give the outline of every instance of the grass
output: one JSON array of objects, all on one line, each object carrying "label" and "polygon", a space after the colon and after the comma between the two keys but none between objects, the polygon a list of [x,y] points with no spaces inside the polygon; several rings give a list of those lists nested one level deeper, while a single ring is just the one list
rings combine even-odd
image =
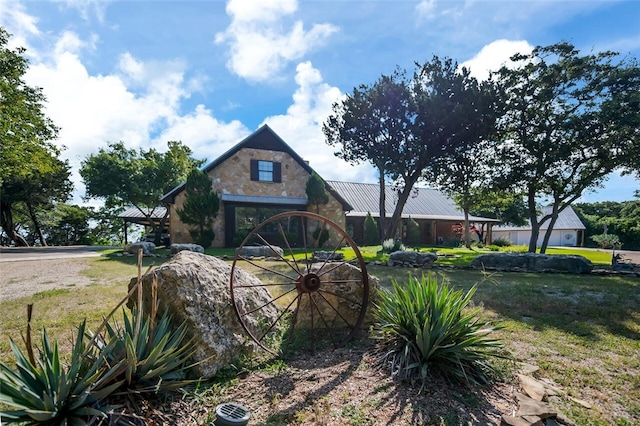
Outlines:
[{"label": "grass", "polygon": [[[631,277],[552,274],[496,273],[486,276],[478,271],[441,268],[436,270],[458,288],[469,289],[475,282],[480,282],[472,303],[482,308],[482,318],[494,320],[505,328],[497,334],[518,360],[539,366],[538,376],[555,381],[567,393],[553,403],[578,425],[640,424],[640,279]],[[89,277],[99,279],[101,283],[78,289],[54,290],[15,300],[0,302],[0,362],[13,362],[8,343],[10,336],[21,345],[20,335],[26,327],[26,304],[35,303],[33,326],[35,337],[44,324],[52,338],[58,338],[61,345],[70,345],[70,336],[82,319],[87,318],[89,328],[98,326],[102,319],[126,294],[129,279],[137,274],[136,257],[116,257],[113,253],[107,257],[84,259],[90,267],[83,272]],[[369,273],[378,277],[384,286],[389,286],[392,279],[402,282],[410,275],[419,277],[424,271],[420,269],[394,268],[369,265]],[[610,253],[567,248],[548,250],[565,254],[580,254],[599,264],[609,264]],[[460,249],[451,252],[455,257],[446,257],[462,264],[478,253]],[[366,260],[379,259],[376,247],[366,247],[361,250]],[[590,402],[594,407],[590,410],[570,400],[568,396]],[[164,262],[162,258],[144,258],[144,266]],[[347,413],[349,418],[359,420],[358,410]],[[233,250],[215,253],[232,255]],[[274,365],[268,368],[276,370],[282,366]],[[209,400],[203,396],[203,403]]]}]

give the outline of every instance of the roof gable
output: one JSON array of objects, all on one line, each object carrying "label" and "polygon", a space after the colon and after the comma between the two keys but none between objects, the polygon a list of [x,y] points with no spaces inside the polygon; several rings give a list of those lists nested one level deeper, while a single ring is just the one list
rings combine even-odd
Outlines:
[{"label": "roof gable", "polygon": [[[245,138],[213,161],[204,166],[203,171],[207,173],[219,166],[242,149],[247,148],[269,151],[285,152],[290,156],[309,174],[313,173],[313,169],[279,136],[265,123],[257,130]],[[173,203],[176,195],[185,189],[186,182],[177,186],[162,197],[160,201],[163,203]],[[345,210],[352,210],[351,205],[339,194],[334,191],[327,185],[327,187],[332,196],[340,202]]]}]

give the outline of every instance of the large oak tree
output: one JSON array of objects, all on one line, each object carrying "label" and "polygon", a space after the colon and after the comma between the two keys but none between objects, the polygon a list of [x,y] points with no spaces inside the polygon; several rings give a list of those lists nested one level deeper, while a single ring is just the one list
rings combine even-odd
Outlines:
[{"label": "large oak tree", "polygon": [[168,141],[168,151],[162,153],[154,149],[144,150],[127,149],[123,142],[110,143],[107,148],[101,148],[98,152],[87,157],[82,163],[80,170],[86,189],[86,197],[102,199],[107,207],[132,205],[136,207],[145,218],[155,234],[156,244],[160,245],[161,231],[168,217],[168,209],[159,224],[154,221],[153,217],[162,195],[181,183],[185,182],[190,171],[204,162],[194,159],[190,148],[178,141]]},{"label": "large oak tree", "polygon": [[[535,252],[541,225],[548,220],[549,225],[540,250],[544,253],[559,213],[580,197],[585,190],[599,186],[614,169],[629,164],[628,155],[637,148],[640,119],[639,111],[640,71],[636,60],[624,59],[616,62],[617,54],[611,52],[583,55],[570,44],[565,42],[536,48],[528,55],[517,54],[511,58],[515,66],[504,67],[495,74],[506,112],[499,123],[501,142],[496,154],[502,163],[500,170],[504,182],[526,194],[532,232],[529,247],[529,252]],[[538,219],[538,205],[541,200],[552,205],[551,213]]]}]

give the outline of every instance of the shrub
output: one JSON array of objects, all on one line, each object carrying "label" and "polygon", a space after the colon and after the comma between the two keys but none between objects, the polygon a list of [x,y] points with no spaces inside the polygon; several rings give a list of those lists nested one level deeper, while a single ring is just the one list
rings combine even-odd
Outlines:
[{"label": "shrub", "polygon": [[107,360],[112,363],[122,362],[123,368],[117,379],[123,381],[127,390],[138,392],[164,390],[177,388],[186,384],[187,370],[189,366],[188,361],[194,352],[193,340],[187,339],[187,330],[184,322],[176,328],[172,326],[170,316],[165,312],[157,323],[155,318],[151,318],[142,311],[134,308],[129,316],[123,309],[123,325],[106,323],[104,335],[97,336],[93,340],[98,351],[107,346],[113,347],[108,354]]},{"label": "shrub", "polygon": [[323,229],[319,226],[317,227],[316,227],[312,234],[312,237],[315,243],[315,246],[319,248],[323,246],[329,239],[330,235],[328,229]]},{"label": "shrub", "polygon": [[392,239],[388,239],[382,242],[382,252],[385,253],[391,253],[396,251],[403,250],[405,249],[404,245],[398,240]]},{"label": "shrub", "polygon": [[439,284],[434,276],[428,275],[420,280],[411,277],[405,286],[393,281],[393,290],[382,290],[380,300],[373,310],[377,322],[374,328],[374,335],[378,342],[378,363],[391,368],[392,373],[409,380],[418,379],[424,384],[430,375],[440,375],[450,380],[478,383],[486,382],[493,369],[487,361],[489,357],[504,357],[501,343],[488,335],[498,328],[476,319],[477,310],[466,310],[476,289],[475,285],[466,293],[452,290],[444,283]]},{"label": "shrub", "polygon": [[600,248],[609,249],[620,248],[622,245],[618,235],[614,234],[598,234],[600,235],[595,235],[590,238],[598,244]]},{"label": "shrub", "polygon": [[409,218],[406,225],[406,234],[405,241],[407,245],[415,247],[421,244],[421,237],[419,224],[413,219]]},{"label": "shrub", "polygon": [[512,245],[512,243],[509,239],[504,237],[502,237],[492,240],[492,245],[494,245],[500,247],[507,247]]},{"label": "shrub", "polygon": [[368,213],[365,219],[364,224],[364,240],[363,242],[365,246],[369,246],[378,245],[380,240],[379,241],[378,226],[376,220],[372,217],[371,213]]},{"label": "shrub", "polygon": [[[99,353],[87,348],[85,340],[85,321],[79,327],[68,365],[64,365],[59,354],[57,342],[50,342],[45,328],[42,332],[42,341],[38,359],[31,361],[21,351],[13,341],[10,342],[15,357],[17,371],[13,371],[5,363],[0,363],[0,402],[19,409],[14,411],[0,411],[0,417],[6,422],[22,422],[50,424],[86,424],[89,418],[100,417],[107,417],[106,412],[109,407],[100,406],[101,402],[121,385],[122,381],[115,381],[118,373],[122,370],[120,361],[107,365],[105,358],[113,348],[107,344]],[[33,354],[32,348],[28,348],[28,353]]]},{"label": "shrub", "polygon": [[491,251],[496,251],[494,252],[500,251],[500,247],[497,245],[491,244],[493,245],[489,245],[488,248]]}]

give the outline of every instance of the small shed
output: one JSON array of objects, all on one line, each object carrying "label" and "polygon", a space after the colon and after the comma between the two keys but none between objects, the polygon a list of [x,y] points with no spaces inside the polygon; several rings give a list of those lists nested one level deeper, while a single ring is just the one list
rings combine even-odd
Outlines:
[{"label": "small shed", "polygon": [[127,225],[129,223],[147,226],[151,226],[150,219],[155,226],[160,227],[163,223],[165,228],[168,227],[169,223],[168,213],[166,207],[160,206],[152,208],[142,208],[142,210],[134,206],[130,206],[117,216],[124,221],[124,236],[125,244],[128,244]]}]

